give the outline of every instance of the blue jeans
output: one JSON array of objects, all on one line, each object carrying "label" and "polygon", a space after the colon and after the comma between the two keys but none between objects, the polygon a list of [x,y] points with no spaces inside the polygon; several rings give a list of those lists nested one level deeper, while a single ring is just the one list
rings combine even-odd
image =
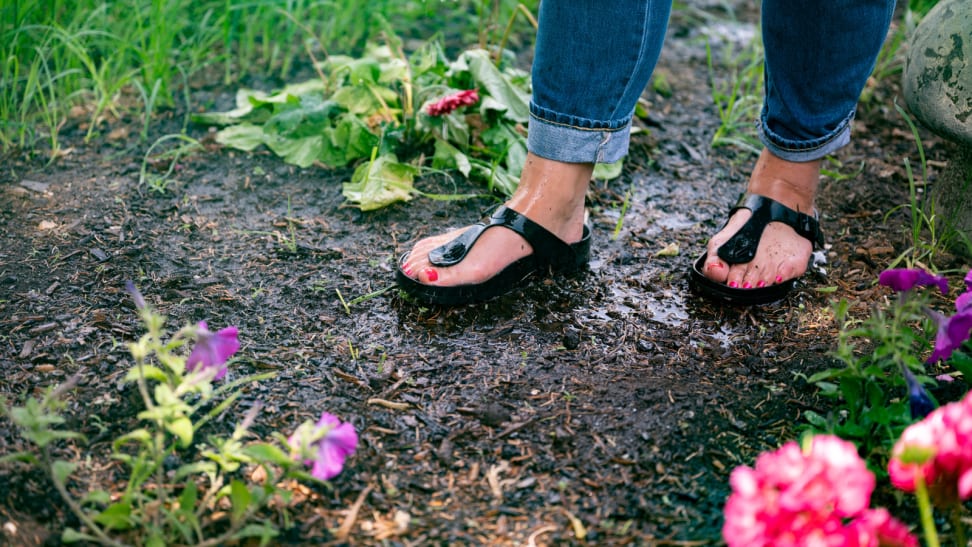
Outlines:
[{"label": "blue jeans", "polygon": [[[633,109],[648,82],[661,50],[671,8],[672,0],[543,0],[540,5],[539,27],[532,71],[533,92],[527,149],[541,157],[571,163],[611,163],[627,154]],[[886,37],[896,0],[766,0],[762,2],[762,28],[765,53],[765,88],[763,109],[757,123],[760,139],[770,152],[786,160],[799,162],[820,159],[847,144],[857,102]]]}]

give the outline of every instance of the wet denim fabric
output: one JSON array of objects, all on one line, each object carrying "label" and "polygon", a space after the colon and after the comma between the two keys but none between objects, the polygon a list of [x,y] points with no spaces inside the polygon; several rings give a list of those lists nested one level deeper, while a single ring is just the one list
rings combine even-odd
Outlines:
[{"label": "wet denim fabric", "polygon": [[[661,50],[671,8],[671,0],[543,0],[540,5],[538,34],[532,71],[533,90],[528,138],[528,150],[542,157],[572,163],[611,163],[627,155],[633,109],[649,80]],[[757,125],[761,141],[775,155],[791,161],[809,161],[826,156],[849,142],[850,125],[861,92],[875,64],[889,27],[895,0],[767,0],[762,3],[762,24],[766,64],[764,105]]]}]

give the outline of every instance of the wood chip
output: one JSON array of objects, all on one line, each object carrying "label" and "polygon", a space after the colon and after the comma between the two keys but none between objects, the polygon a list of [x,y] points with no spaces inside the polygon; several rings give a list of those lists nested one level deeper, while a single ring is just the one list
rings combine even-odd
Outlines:
[{"label": "wood chip", "polygon": [[367,401],[368,404],[380,406],[394,410],[406,410],[412,406],[407,403],[389,401],[384,399],[372,398]]}]

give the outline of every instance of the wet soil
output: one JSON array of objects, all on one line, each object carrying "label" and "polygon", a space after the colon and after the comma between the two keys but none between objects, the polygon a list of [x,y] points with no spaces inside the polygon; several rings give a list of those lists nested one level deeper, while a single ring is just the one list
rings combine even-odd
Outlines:
[{"label": "wet soil", "polygon": [[[105,457],[114,433],[134,424],[138,398],[120,382],[131,361],[122,343],[142,333],[123,286],[130,278],[174,326],[206,319],[211,327],[238,325],[242,346],[236,375],[273,370],[275,378],[246,388],[240,405],[265,404],[254,430],[265,437],[328,411],[352,422],[361,434],[359,450],[329,490],[305,488],[283,544],[342,543],[339,526],[351,526],[343,542],[359,545],[491,544],[696,545],[718,543],[730,470],[801,434],[807,409],[826,415],[834,406],[803,378],[836,363],[832,301],[847,298],[858,317],[889,296],[874,284],[878,273],[909,246],[906,212],[887,213],[908,200],[903,158],[916,158],[916,144],[893,103],[899,95],[897,76],[873,81],[862,102],[852,144],[835,156],[845,177],[823,177],[819,205],[828,240],[826,273],[809,275],[785,301],[753,309],[712,303],[689,292],[686,273],[743,189],[754,156],[744,151],[709,146],[719,118],[711,97],[704,44],[707,36],[716,49],[732,46],[731,33],[716,33],[706,24],[727,15],[715,7],[675,13],[659,70],[672,86],[670,97],[646,89],[648,109],[619,180],[595,182],[588,198],[595,243],[590,269],[569,278],[537,278],[529,287],[478,307],[420,307],[393,289],[393,264],[410,240],[480,218],[496,201],[438,202],[420,198],[367,214],[344,204],[340,184],[351,170],[290,167],[264,150],[245,154],[215,146],[204,127],[189,126],[188,133],[209,143],[205,151],[181,158],[164,194],[138,183],[146,146],[137,143],[138,119],[107,120],[94,140],[84,141],[84,117],[73,120],[61,131],[68,151],[51,164],[38,155],[8,152],[0,180],[0,395],[15,401],[80,373],[80,385],[67,396],[70,426],[87,434],[90,444],[70,449],[76,459],[91,457],[89,479],[111,481],[119,468]],[[73,521],[39,472],[10,465],[0,468],[0,515],[9,544],[57,544],[56,534]],[[424,191],[478,191],[459,177],[427,176],[417,182]],[[226,107],[236,89],[195,89],[194,103],[213,110]],[[173,110],[152,124],[149,141],[180,129],[183,114]],[[933,180],[946,152],[940,142],[923,132]],[[6,420],[0,420],[0,444],[5,452],[24,448]],[[740,32],[753,32],[754,14],[738,14]],[[230,428],[241,414],[229,412],[216,427]],[[886,494],[893,513],[903,508]]]}]

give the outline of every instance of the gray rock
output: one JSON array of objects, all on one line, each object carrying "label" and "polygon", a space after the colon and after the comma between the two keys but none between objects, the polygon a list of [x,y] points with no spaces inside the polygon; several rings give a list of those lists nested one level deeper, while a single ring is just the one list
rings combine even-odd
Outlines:
[{"label": "gray rock", "polygon": [[972,146],[972,0],[942,0],[921,20],[911,39],[904,72],[904,95],[909,108],[923,124],[940,136]]},{"label": "gray rock", "polygon": [[972,0],[941,0],[919,23],[912,36],[905,65],[903,87],[906,102],[910,110],[921,123],[940,136],[955,143],[957,149],[949,156],[947,165],[929,191],[935,208],[935,217],[943,221],[946,229],[941,232],[952,251],[972,257]]}]

